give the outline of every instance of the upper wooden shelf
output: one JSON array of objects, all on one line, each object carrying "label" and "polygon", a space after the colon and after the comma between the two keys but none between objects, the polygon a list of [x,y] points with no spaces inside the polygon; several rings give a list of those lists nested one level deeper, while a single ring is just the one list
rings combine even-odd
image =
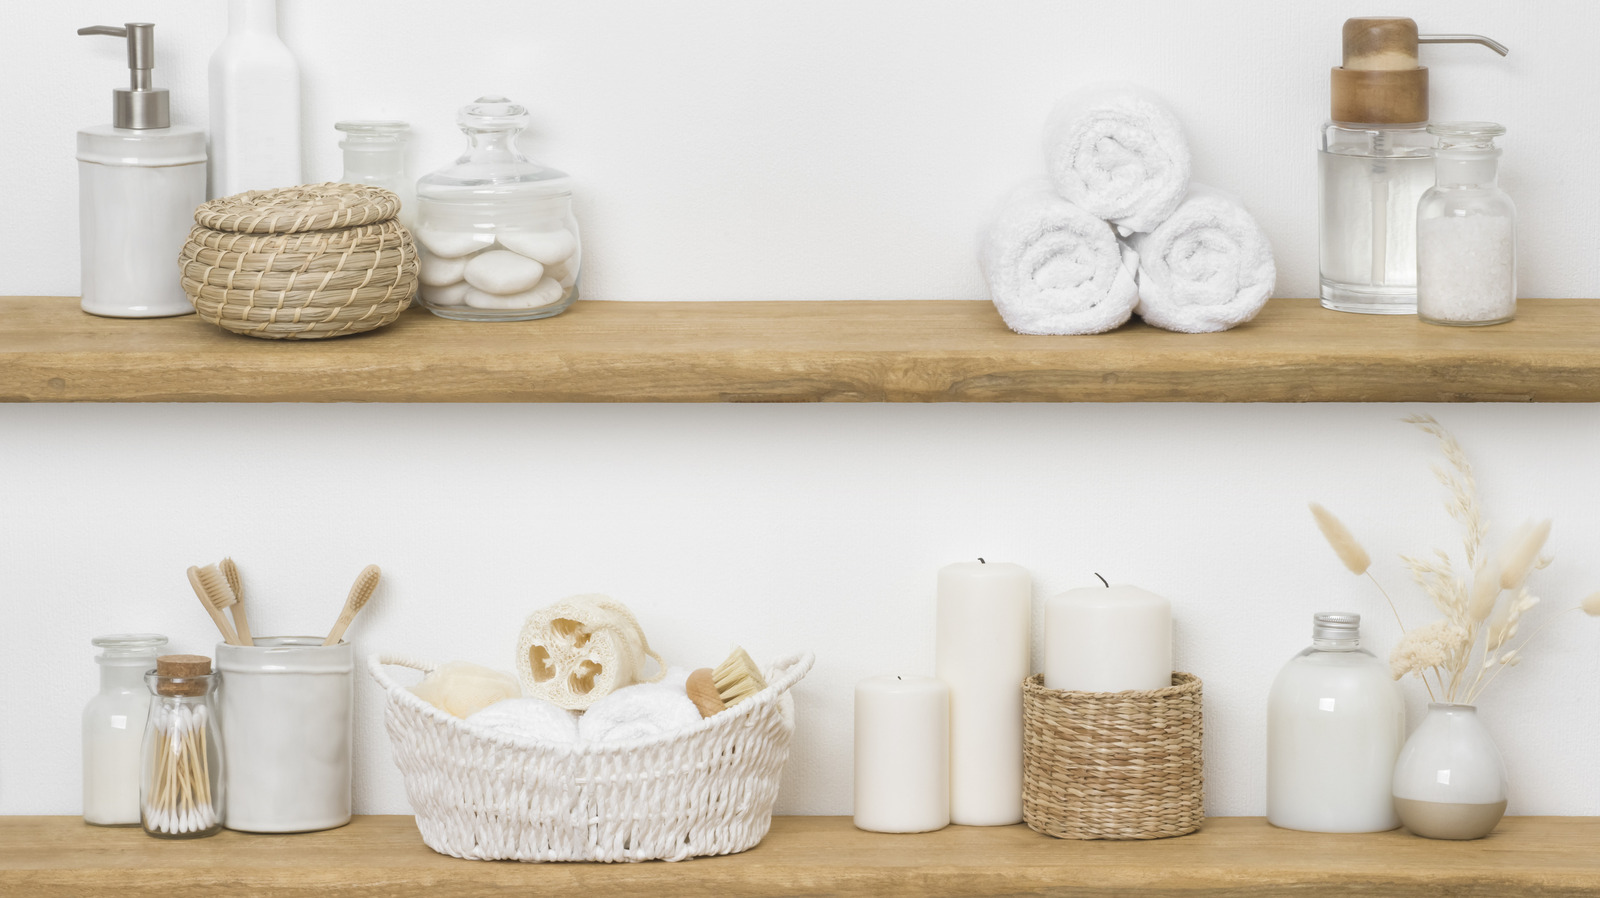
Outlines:
[{"label": "upper wooden shelf", "polygon": [[1600,820],[1593,818],[1507,818],[1490,838],[1477,842],[1434,842],[1405,834],[1323,835],[1277,830],[1258,818],[1211,818],[1197,835],[1150,842],[1057,841],[1020,827],[954,827],[925,835],[885,835],[858,831],[844,817],[778,817],[763,843],[740,855],[667,864],[527,864],[466,861],[439,855],[424,846],[410,817],[360,817],[339,830],[301,835],[257,836],[228,832],[195,842],[151,839],[138,829],[100,829],[66,817],[0,817],[0,895],[58,898],[98,895],[162,898],[393,896],[569,895],[596,898],[703,896],[856,896],[920,898],[1119,895],[1164,896],[1452,896],[1593,896],[1600,893]]},{"label": "upper wooden shelf", "polygon": [[1029,337],[1010,333],[987,301],[657,303],[581,302],[565,315],[543,321],[487,324],[445,321],[417,309],[382,331],[337,340],[288,343],[233,336],[193,318],[122,320],[85,316],[70,297],[0,298],[0,401],[732,402],[751,401],[1268,401],[1600,401],[1600,300],[1527,300],[1513,324],[1481,329],[1429,326],[1410,318],[1328,313],[1312,300],[1273,300],[1255,322],[1231,332],[1209,335],[1170,334],[1136,324],[1103,336]]}]

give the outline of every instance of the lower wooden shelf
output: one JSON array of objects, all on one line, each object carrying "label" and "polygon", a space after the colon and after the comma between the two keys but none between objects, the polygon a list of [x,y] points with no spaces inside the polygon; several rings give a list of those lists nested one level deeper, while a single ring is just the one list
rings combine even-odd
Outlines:
[{"label": "lower wooden shelf", "polygon": [[1600,818],[1508,817],[1490,838],[1476,842],[1436,842],[1397,832],[1357,835],[1319,835],[1275,829],[1259,818],[1212,818],[1197,835],[1153,842],[1080,842],[1051,840],[1020,826],[988,828],[954,827],[930,834],[892,835],[860,832],[845,817],[778,817],[764,843],[744,854],[669,864],[527,864],[465,861],[436,854],[423,844],[411,817],[370,815],[336,831],[268,837],[228,832],[193,842],[156,840],[136,828],[106,829],[87,826],[77,817],[0,817],[0,895],[39,898],[96,895],[168,898],[386,896],[568,895],[595,898],[698,896],[917,896],[1239,896],[1592,896],[1600,894]]}]

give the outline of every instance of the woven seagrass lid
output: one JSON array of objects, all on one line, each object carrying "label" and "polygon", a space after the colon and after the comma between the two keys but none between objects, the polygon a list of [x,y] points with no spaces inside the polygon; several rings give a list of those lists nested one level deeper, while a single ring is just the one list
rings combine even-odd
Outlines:
[{"label": "woven seagrass lid", "polygon": [[392,192],[375,186],[330,182],[262,191],[250,191],[209,201],[197,207],[195,222],[202,227],[218,231],[252,234],[287,234],[341,229],[384,222],[394,218],[399,210],[401,200]]}]

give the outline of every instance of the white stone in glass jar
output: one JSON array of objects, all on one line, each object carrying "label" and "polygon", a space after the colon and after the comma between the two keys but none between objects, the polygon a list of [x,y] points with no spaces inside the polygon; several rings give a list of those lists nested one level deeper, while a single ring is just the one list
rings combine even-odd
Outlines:
[{"label": "white stone in glass jar", "polygon": [[485,97],[459,111],[458,122],[471,141],[469,151],[455,163],[418,181],[418,241],[422,264],[421,304],[441,317],[478,321],[519,320],[549,317],[566,310],[577,297],[582,244],[572,211],[570,179],[563,173],[528,160],[515,149],[515,138],[529,121],[526,109],[501,97]]}]

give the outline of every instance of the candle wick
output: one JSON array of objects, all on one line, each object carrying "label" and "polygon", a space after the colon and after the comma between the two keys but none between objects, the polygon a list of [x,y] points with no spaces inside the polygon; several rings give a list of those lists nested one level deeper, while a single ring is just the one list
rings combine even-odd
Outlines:
[{"label": "candle wick", "polygon": [[986,564],[986,561],[981,557],[978,559],[981,562],[979,563]]},{"label": "candle wick", "polygon": [[1100,579],[1105,586],[1109,589],[1109,584],[1103,576],[1098,573],[1095,573],[1095,576]]}]

